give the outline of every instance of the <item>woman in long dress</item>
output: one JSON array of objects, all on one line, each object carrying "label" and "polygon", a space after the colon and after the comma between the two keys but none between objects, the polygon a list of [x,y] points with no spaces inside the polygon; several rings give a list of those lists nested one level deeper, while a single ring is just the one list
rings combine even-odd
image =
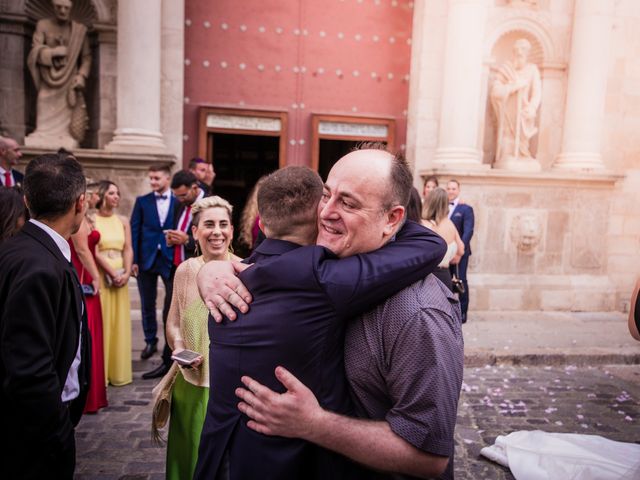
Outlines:
[{"label": "woman in long dress", "polygon": [[77,233],[73,235],[69,240],[72,262],[78,273],[80,283],[84,286],[91,286],[93,293],[85,293],[85,303],[87,316],[88,328],[91,335],[91,372],[89,389],[85,406],[84,413],[96,413],[99,409],[107,406],[104,361],[103,330],[100,296],[99,271],[95,261],[95,249],[100,239],[100,234],[94,227],[95,216],[87,212]]},{"label": "woman in long dress", "polygon": [[97,247],[96,259],[101,271],[101,299],[103,323],[105,377],[107,382],[116,386],[125,385],[132,382],[131,337],[130,305],[128,283],[130,277],[133,258],[131,232],[128,219],[115,213],[115,209],[119,206],[120,194],[117,185],[109,181],[102,181],[98,190],[99,200],[97,204],[96,227],[101,237]]},{"label": "woman in long dress", "polygon": [[448,217],[449,207],[448,195],[444,189],[437,187],[431,191],[425,202],[422,212],[423,225],[440,235],[446,242],[448,247],[445,256],[433,274],[451,290],[453,290],[451,275],[449,269],[449,265],[458,263],[464,253],[464,245],[455,226]]},{"label": "woman in long dress", "polygon": [[192,231],[201,255],[187,260],[178,266],[174,279],[172,300],[167,322],[167,340],[175,355],[186,349],[201,355],[190,368],[182,368],[177,375],[173,388],[167,450],[166,479],[181,479],[192,478],[196,465],[200,436],[204,422],[209,392],[209,342],[207,322],[209,313],[198,293],[196,277],[201,267],[207,262],[214,260],[241,260],[228,250],[233,238],[232,207],[227,201],[217,196],[203,198],[193,205]]}]

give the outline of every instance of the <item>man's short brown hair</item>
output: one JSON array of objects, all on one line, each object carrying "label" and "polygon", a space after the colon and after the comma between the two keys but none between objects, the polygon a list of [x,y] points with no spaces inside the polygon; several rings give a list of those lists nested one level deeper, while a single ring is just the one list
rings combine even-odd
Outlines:
[{"label": "man's short brown hair", "polygon": [[149,166],[148,169],[149,172],[163,172],[167,174],[169,176],[171,176],[171,167],[169,164],[165,163],[156,163]]},{"label": "man's short brown hair", "polygon": [[298,227],[307,226],[311,223],[315,224],[317,220],[317,206],[323,193],[323,183],[319,175],[308,167],[296,166],[288,166],[273,173],[266,177],[259,189],[257,198],[259,215],[262,222],[269,231],[271,237],[278,238],[295,233]]}]

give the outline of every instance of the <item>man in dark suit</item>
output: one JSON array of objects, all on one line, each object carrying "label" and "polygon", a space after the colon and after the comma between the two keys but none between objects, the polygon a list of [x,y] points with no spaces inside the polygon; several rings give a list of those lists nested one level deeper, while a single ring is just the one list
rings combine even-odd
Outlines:
[{"label": "man in dark suit", "polygon": [[465,292],[460,295],[460,300],[462,312],[462,323],[466,323],[469,300],[469,292],[467,280],[467,270],[471,249],[470,242],[473,235],[474,227],[474,212],[472,207],[468,205],[460,203],[460,185],[457,180],[451,179],[447,185],[447,191],[449,199],[449,217],[456,227],[465,246],[465,252],[460,261],[457,265],[451,265],[450,270],[452,275],[457,272],[465,287]]},{"label": "man in dark suit", "polygon": [[24,182],[25,197],[32,218],[24,226],[22,231],[4,243],[0,249],[0,428],[5,441],[0,453],[0,478],[13,479],[72,478],[75,466],[75,450],[74,427],[81,417],[89,381],[89,339],[80,284],[70,259],[69,237],[79,229],[85,209],[85,180],[81,166],[71,155],[45,154],[32,160],[27,167]]},{"label": "man in dark suit", "polygon": [[[189,171],[182,170],[175,174],[171,182],[171,190],[177,202],[177,206],[174,210],[172,229],[165,231],[167,245],[173,249],[173,258],[169,284],[172,289],[174,276],[178,265],[188,258],[194,256],[196,246],[191,229],[192,214],[191,209],[194,203],[198,200],[205,197],[205,192],[201,189],[195,176]],[[164,376],[168,371],[171,365],[171,350],[165,342],[162,354],[162,360],[161,365],[141,375],[145,379],[158,378]],[[172,290],[166,290],[165,295],[170,299],[172,295]]]},{"label": "man in dark suit", "polygon": [[17,163],[22,154],[18,143],[13,139],[5,137],[0,137],[0,184],[9,187],[20,186],[23,181],[23,174],[13,168]]},{"label": "man in dark suit", "polygon": [[[249,312],[233,323],[210,324],[209,331],[211,343],[210,358],[212,387],[202,435],[195,478],[308,478],[345,478],[355,474],[358,467],[338,455],[300,440],[256,435],[246,424],[245,418],[236,409],[235,391],[243,374],[257,375],[264,384],[275,390],[282,391],[272,372],[276,365],[287,365],[299,374],[316,394],[321,404],[332,411],[351,413],[342,353],[346,320],[362,312],[432,271],[443,256],[446,248],[441,238],[419,225],[409,221],[397,234],[396,240],[385,245],[403,223],[405,198],[411,189],[411,175],[405,164],[386,152],[365,150],[352,153],[368,165],[369,172],[342,184],[331,202],[343,209],[358,212],[343,222],[333,214],[316,223],[316,214],[332,197],[317,175],[304,167],[291,167],[275,172],[261,184],[258,199],[261,226],[267,237],[247,261],[257,263],[239,276],[255,297]],[[311,246],[317,237],[324,247]],[[340,252],[341,260],[328,249]],[[394,178],[393,187],[388,184],[388,177]],[[225,309],[221,296],[217,305]]]},{"label": "man in dark suit", "polygon": [[[170,168],[165,163],[149,166],[148,177],[152,192],[136,198],[131,218],[131,228],[134,257],[132,271],[137,280],[141,303],[142,319],[145,341],[145,346],[141,353],[141,359],[149,359],[157,350],[157,332],[156,305],[158,276],[162,279],[166,291],[171,291],[170,276],[174,250],[167,244],[164,232],[173,226],[173,216],[176,202],[169,189],[170,177]],[[162,317],[165,323],[170,304],[170,295],[165,295]]]}]

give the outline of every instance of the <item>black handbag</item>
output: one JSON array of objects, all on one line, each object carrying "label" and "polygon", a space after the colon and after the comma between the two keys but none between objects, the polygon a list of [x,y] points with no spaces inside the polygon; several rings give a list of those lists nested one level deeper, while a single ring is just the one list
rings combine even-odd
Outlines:
[{"label": "black handbag", "polygon": [[465,287],[463,282],[459,277],[458,269],[458,265],[456,264],[455,268],[455,272],[452,276],[452,284],[453,292],[459,295],[461,295],[465,293]]}]

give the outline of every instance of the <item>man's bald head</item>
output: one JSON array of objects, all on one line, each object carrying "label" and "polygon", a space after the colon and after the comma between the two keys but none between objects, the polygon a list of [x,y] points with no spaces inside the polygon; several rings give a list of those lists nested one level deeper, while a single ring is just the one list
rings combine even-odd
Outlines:
[{"label": "man's bald head", "polygon": [[401,225],[405,208],[409,198],[412,185],[412,177],[407,165],[403,158],[380,148],[375,144],[364,144],[358,149],[344,156],[332,167],[326,182],[322,201],[319,206],[319,225],[318,244],[325,246],[341,257],[375,250],[385,244]]},{"label": "man's bald head", "polygon": [[9,170],[15,166],[18,162],[18,160],[22,155],[20,148],[17,142],[13,139],[8,137],[4,137],[0,136],[0,164],[4,169]]}]

